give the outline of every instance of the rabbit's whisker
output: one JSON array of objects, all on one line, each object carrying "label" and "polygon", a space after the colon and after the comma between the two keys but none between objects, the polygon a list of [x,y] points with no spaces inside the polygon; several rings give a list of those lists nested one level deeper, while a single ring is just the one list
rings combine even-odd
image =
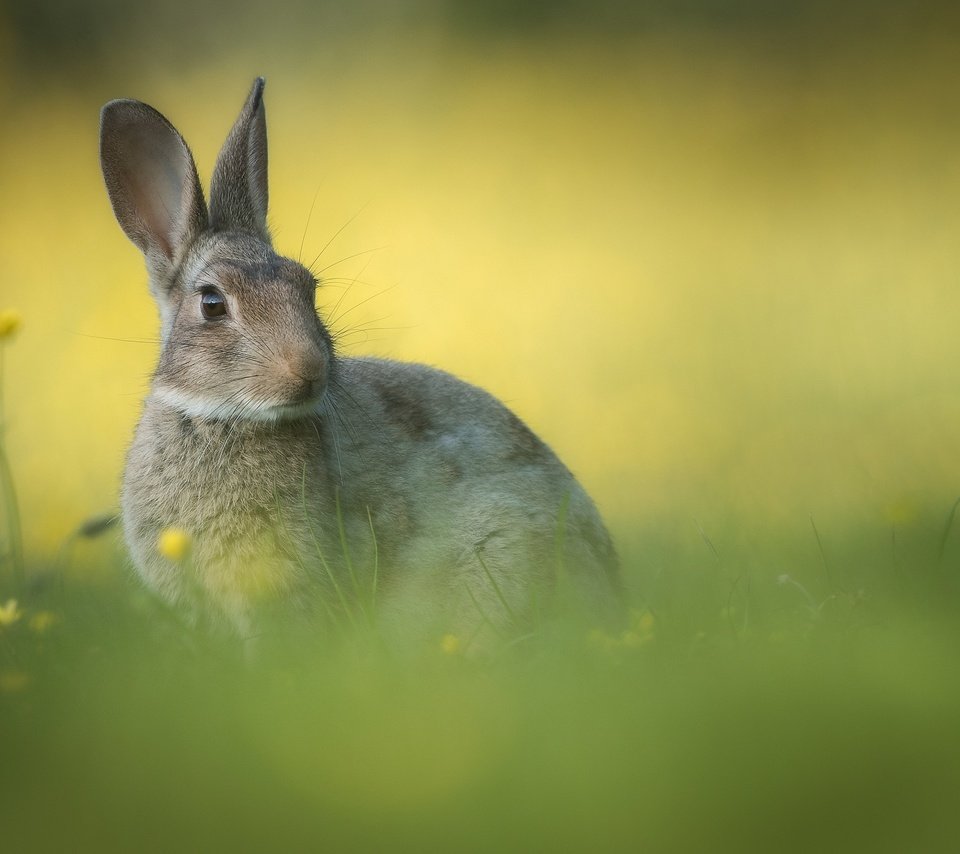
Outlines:
[{"label": "rabbit's whisker", "polygon": [[384,250],[388,247],[385,245],[365,250],[351,254],[329,264],[317,270],[310,270],[319,278],[326,270],[352,259]]},{"label": "rabbit's whisker", "polygon": [[[341,488],[344,483],[342,463],[338,438],[334,424],[329,424],[330,428],[330,433],[337,463],[338,475]],[[323,442],[316,421],[310,422],[317,437],[318,443],[322,446]],[[321,401],[321,408],[323,405],[323,401]]]},{"label": "rabbit's whisker", "polygon": [[366,298],[347,309],[341,314],[331,318],[331,323],[337,323],[353,311],[370,301],[396,288],[396,285],[392,285]]},{"label": "rabbit's whisker", "polygon": [[345,418],[339,405],[333,396],[325,393],[325,400],[330,412],[339,425],[346,431],[351,442],[351,447],[360,453],[361,443],[357,431],[349,420]]},{"label": "rabbit's whisker", "polygon": [[301,262],[305,239],[308,232],[312,216],[319,193],[322,186],[322,182],[318,185],[314,194],[308,213],[297,255],[297,261]]},{"label": "rabbit's whisker", "polygon": [[96,335],[78,332],[72,332],[73,335],[90,339],[126,343],[151,344],[158,345],[161,343],[159,339],[153,338],[125,338]]},{"label": "rabbit's whisker", "polygon": [[316,263],[327,249],[340,235],[344,230],[358,218],[369,205],[371,201],[367,201],[364,205],[351,216],[333,235],[327,242],[313,260],[307,267],[312,271]]},{"label": "rabbit's whisker", "polygon": [[338,309],[346,296],[364,273],[371,260],[369,257],[357,275],[353,278],[348,286],[341,294],[335,305],[334,305],[329,314],[331,323],[336,321]]}]

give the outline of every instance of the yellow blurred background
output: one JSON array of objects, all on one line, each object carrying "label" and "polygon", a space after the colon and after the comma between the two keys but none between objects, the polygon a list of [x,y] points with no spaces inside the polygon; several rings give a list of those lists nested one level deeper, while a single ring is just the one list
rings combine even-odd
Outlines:
[{"label": "yellow blurred background", "polygon": [[245,3],[224,25],[225,6],[190,13],[185,3],[138,16],[109,2],[67,6],[23,1],[0,10],[0,307],[20,310],[24,325],[6,353],[6,441],[19,488],[27,546],[34,555],[51,554],[82,519],[115,507],[123,458],[156,355],[157,324],[140,257],[113,220],[96,160],[98,109],[111,97],[138,97],[163,111],[192,145],[203,181],[255,75],[264,74],[270,143],[271,221],[278,250],[316,263],[330,281],[318,304],[338,311],[344,350],[429,362],[492,390],[532,425],[585,482],[623,543],[660,519],[739,519],[768,530],[807,525],[810,514],[836,525],[909,524],[926,513],[940,522],[960,490],[960,248],[960,120],[956,106],[960,58],[953,28],[890,13],[875,22],[852,14],[835,23],[825,4],[812,16],[764,17],[753,3],[731,3],[740,16],[717,16],[714,4],[689,2],[684,15],[660,13],[594,21],[586,4],[536,5],[521,18],[478,3],[418,3],[406,17],[370,1],[355,8],[291,4],[260,11]]}]

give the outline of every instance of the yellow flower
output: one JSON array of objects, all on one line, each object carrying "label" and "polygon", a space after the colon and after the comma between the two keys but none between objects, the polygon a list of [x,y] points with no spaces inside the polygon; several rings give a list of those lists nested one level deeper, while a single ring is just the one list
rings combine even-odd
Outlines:
[{"label": "yellow flower", "polygon": [[884,509],[884,515],[887,522],[891,524],[901,526],[908,525],[916,520],[919,514],[920,509],[916,501],[906,497],[901,497],[887,505]]},{"label": "yellow flower", "polygon": [[31,618],[28,625],[31,630],[38,634],[44,633],[58,621],[57,615],[49,611],[39,611]]},{"label": "yellow flower", "polygon": [[636,630],[642,637],[649,637],[653,635],[656,622],[655,617],[648,610],[638,615],[635,614],[633,623]]},{"label": "yellow flower", "polygon": [[461,647],[460,639],[456,635],[450,634],[445,634],[440,641],[441,650],[448,655],[455,655],[460,651]]},{"label": "yellow flower", "polygon": [[163,557],[175,562],[181,562],[187,555],[191,545],[191,539],[189,534],[181,528],[170,527],[163,530],[160,535],[157,542],[157,550]]},{"label": "yellow flower", "polygon": [[21,317],[18,311],[10,309],[0,310],[0,340],[11,337],[17,330],[21,323]]},{"label": "yellow flower", "polygon": [[0,693],[15,693],[23,690],[29,684],[30,680],[29,675],[21,671],[0,671]]},{"label": "yellow flower", "polygon": [[18,602],[14,599],[10,599],[4,604],[0,606],[0,627],[6,627],[11,625],[19,620],[22,614],[18,607]]},{"label": "yellow flower", "polygon": [[655,619],[649,611],[643,611],[631,610],[631,627],[622,631],[617,635],[612,635],[600,628],[593,629],[589,634],[587,639],[590,646],[610,653],[623,649],[631,649],[641,647],[653,640],[654,636]]}]

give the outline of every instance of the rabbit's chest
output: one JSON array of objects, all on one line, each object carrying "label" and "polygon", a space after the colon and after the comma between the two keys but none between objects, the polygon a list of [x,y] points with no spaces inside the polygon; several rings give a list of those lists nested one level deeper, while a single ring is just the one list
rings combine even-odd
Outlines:
[{"label": "rabbit's chest", "polygon": [[[323,463],[305,442],[292,441],[292,436],[260,433],[241,434],[224,429],[187,431],[178,425],[175,433],[167,423],[159,430],[141,424],[130,452],[124,481],[123,508],[125,533],[139,571],[150,586],[172,601],[204,600],[230,615],[247,611],[255,601],[289,595],[306,583],[303,555],[315,534],[309,525],[319,506],[327,503],[323,495]],[[189,561],[171,561],[156,548],[163,530],[171,528],[183,529],[191,540]]]},{"label": "rabbit's chest", "polygon": [[125,478],[125,487],[149,515],[162,517],[166,523],[206,530],[212,536],[219,530],[237,537],[248,524],[267,519],[294,524],[305,502],[316,502],[319,461],[309,454],[303,443],[279,440],[273,435],[234,435],[224,429],[222,434],[209,429],[202,433],[180,436],[177,441],[161,441],[155,436],[136,442],[131,452]]}]

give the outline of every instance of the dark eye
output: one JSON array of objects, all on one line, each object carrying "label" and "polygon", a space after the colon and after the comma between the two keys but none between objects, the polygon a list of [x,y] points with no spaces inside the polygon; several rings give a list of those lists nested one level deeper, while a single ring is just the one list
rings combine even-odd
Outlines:
[{"label": "dark eye", "polygon": [[226,315],[226,301],[223,295],[218,291],[211,289],[202,291],[201,300],[201,311],[204,318],[208,320],[216,320]]}]

